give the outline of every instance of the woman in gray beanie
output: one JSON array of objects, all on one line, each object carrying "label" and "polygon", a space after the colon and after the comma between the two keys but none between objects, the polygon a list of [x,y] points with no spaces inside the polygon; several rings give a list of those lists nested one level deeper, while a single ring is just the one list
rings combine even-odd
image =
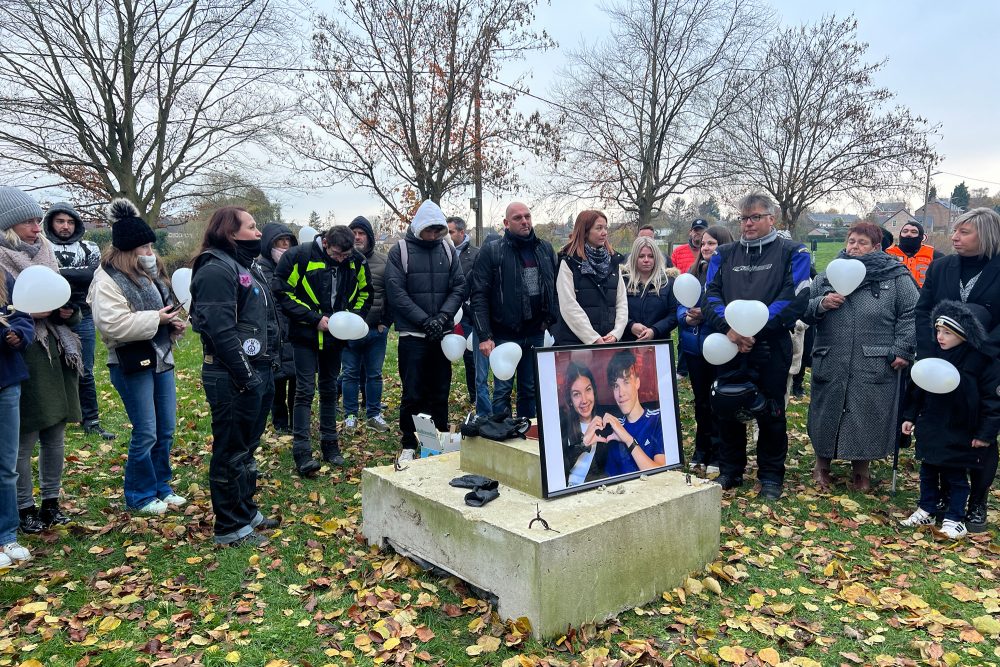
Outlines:
[{"label": "woman in gray beanie", "polygon": [[[67,421],[80,422],[81,416],[78,393],[78,377],[83,365],[79,337],[69,329],[81,319],[79,311],[65,306],[52,312],[32,313],[37,338],[23,353],[30,377],[23,382],[20,404],[20,437],[17,467],[17,500],[21,532],[37,533],[50,526],[66,524],[71,520],[60,511],[59,502],[64,461],[65,429]],[[42,210],[30,196],[14,188],[0,187],[0,266],[16,278],[28,266],[43,265],[58,273],[59,267],[51,245],[41,233]],[[39,484],[42,502],[40,513],[36,508],[33,496],[31,459],[36,441],[41,443],[39,455]]]}]

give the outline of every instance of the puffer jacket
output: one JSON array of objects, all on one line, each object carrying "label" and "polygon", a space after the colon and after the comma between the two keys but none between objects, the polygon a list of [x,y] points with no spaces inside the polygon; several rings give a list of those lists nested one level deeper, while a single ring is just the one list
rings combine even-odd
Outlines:
[{"label": "puffer jacket", "polygon": [[[276,265],[271,254],[275,241],[281,237],[288,236],[291,240],[291,247],[296,247],[299,243],[288,227],[280,223],[268,223],[263,227],[261,242],[261,254],[257,262],[265,281],[265,285],[269,290],[272,283]],[[279,355],[280,359],[279,365],[274,374],[275,379],[281,380],[295,377],[295,370],[292,345],[289,339],[289,321],[287,316],[281,308],[276,308],[278,324],[281,333],[282,343]]]},{"label": "puffer jacket", "polygon": [[366,249],[362,251],[368,263],[372,292],[372,305],[365,319],[371,329],[380,325],[388,326],[392,323],[388,307],[386,306],[385,283],[386,255],[375,250],[375,238],[374,231],[369,221],[362,216],[358,216],[350,223],[349,228],[353,230],[361,229],[366,235],[368,239]]},{"label": "puffer jacket", "polygon": [[673,294],[673,278],[668,279],[667,283],[657,292],[653,292],[651,286],[644,287],[640,286],[638,292],[634,294],[630,291],[631,283],[631,278],[626,275],[625,281],[628,303],[628,320],[622,341],[633,341],[637,338],[632,332],[632,327],[636,322],[654,329],[654,340],[666,339],[677,325],[677,309],[678,305]]},{"label": "puffer jacket", "polygon": [[400,244],[393,246],[388,253],[385,277],[386,293],[394,324],[398,333],[423,333],[422,324],[428,317],[444,314],[451,320],[466,299],[467,286],[462,268],[453,248],[442,240],[429,241],[418,238],[413,232],[412,225],[403,241],[407,246],[407,267],[404,271]]}]

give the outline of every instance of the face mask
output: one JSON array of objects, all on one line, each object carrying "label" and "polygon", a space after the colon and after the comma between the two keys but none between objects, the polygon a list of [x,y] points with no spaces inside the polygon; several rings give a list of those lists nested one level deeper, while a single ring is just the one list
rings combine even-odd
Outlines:
[{"label": "face mask", "polygon": [[139,262],[143,269],[150,271],[156,268],[156,264],[157,260],[155,255],[138,255]]},{"label": "face mask", "polygon": [[287,248],[271,248],[271,258],[276,265],[280,260],[280,259],[287,250]]},{"label": "face mask", "polygon": [[255,258],[260,254],[261,246],[261,240],[259,239],[236,239],[235,242],[238,254],[249,259]]},{"label": "face mask", "polygon": [[900,248],[904,253],[911,254],[917,251],[921,246],[921,241],[919,237],[899,237],[898,244]]}]

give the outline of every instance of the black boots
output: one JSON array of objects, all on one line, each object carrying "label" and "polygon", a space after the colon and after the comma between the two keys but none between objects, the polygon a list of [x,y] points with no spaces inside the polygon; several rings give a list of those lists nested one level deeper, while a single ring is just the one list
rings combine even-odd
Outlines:
[{"label": "black boots", "polygon": [[966,526],[969,533],[981,533],[986,531],[987,527],[987,504],[985,500],[978,502],[969,501],[966,519]]},{"label": "black boots", "polygon": [[83,424],[83,430],[85,435],[97,435],[106,440],[115,440],[116,435],[104,429],[99,422],[94,422],[87,424]]},{"label": "black boots", "polygon": [[339,446],[339,440],[322,442],[321,445],[323,460],[334,465],[341,466],[345,465],[345,460],[340,451]]},{"label": "black boots", "polygon": [[46,528],[56,525],[65,525],[70,523],[71,519],[62,513],[59,507],[58,498],[42,499],[41,509],[39,513],[39,519]]},{"label": "black boots", "polygon": [[41,532],[46,528],[39,517],[37,508],[35,506],[19,509],[19,531],[25,534],[36,534]]}]

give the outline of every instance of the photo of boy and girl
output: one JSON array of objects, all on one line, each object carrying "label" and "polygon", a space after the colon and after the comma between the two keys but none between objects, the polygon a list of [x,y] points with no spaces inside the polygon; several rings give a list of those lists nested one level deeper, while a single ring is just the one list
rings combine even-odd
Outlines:
[{"label": "photo of boy and girl", "polygon": [[[679,461],[669,351],[668,346],[647,345],[614,349],[559,351],[551,353],[558,403],[551,394],[542,401],[547,476],[550,491],[573,487],[622,475],[660,468]],[[558,413],[558,446],[553,446],[552,420]],[[666,386],[666,414],[661,415],[661,380]],[[547,365],[540,360],[540,374]],[[672,443],[667,441],[667,433],[673,436]]]}]

